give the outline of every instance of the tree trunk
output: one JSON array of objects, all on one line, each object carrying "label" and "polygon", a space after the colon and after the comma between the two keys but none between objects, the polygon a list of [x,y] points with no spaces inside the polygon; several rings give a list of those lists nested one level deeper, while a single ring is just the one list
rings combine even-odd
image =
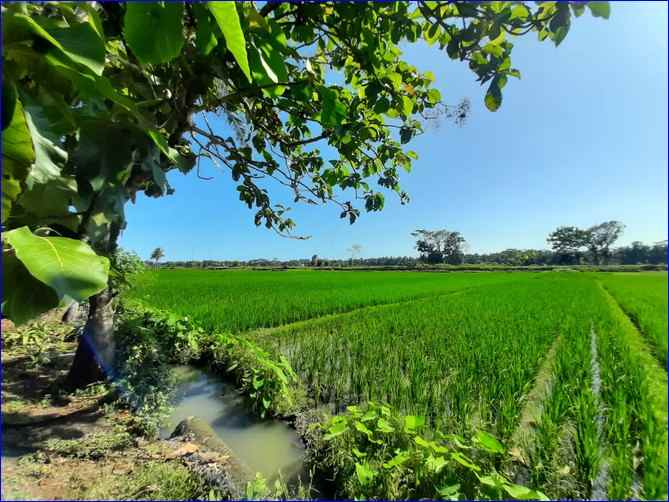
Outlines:
[{"label": "tree trunk", "polygon": [[113,336],[114,322],[114,309],[113,294],[108,288],[100,293],[91,297],[89,301],[89,314],[83,332],[80,336],[76,353],[66,381],[66,387],[72,389],[84,387],[89,384],[113,377],[115,344]]},{"label": "tree trunk", "polygon": [[62,322],[70,324],[74,322],[77,317],[79,313],[79,302],[73,301],[69,306],[64,314],[62,318]]},{"label": "tree trunk", "polygon": [[[66,381],[66,387],[72,389],[81,388],[91,383],[113,378],[115,349],[114,334],[115,292],[109,285],[106,289],[89,298],[89,308],[87,320],[82,333],[79,337],[79,342],[75,356]],[[114,205],[106,206],[115,198],[98,195],[92,203],[80,226],[79,233],[83,240],[87,241],[99,255],[110,257],[116,251],[118,238],[125,223],[123,212],[119,213]],[[100,227],[91,222],[91,217],[97,213],[116,216],[105,227]]]}]

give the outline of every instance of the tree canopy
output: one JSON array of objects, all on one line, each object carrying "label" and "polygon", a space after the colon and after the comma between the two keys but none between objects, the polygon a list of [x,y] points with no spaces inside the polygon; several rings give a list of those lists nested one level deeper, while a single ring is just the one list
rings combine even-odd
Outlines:
[{"label": "tree canopy", "polygon": [[449,231],[445,229],[433,230],[418,229],[410,234],[417,238],[416,244],[416,248],[419,252],[422,260],[427,263],[434,264],[438,263],[459,264],[463,262],[464,256],[463,247],[466,241],[459,232]]},{"label": "tree canopy", "polygon": [[[403,203],[409,199],[400,184],[401,171],[410,171],[417,154],[405,146],[422,130],[423,121],[440,115],[459,120],[466,110],[444,104],[430,72],[422,73],[402,57],[401,45],[421,40],[468,66],[485,87],[485,105],[493,111],[499,108],[508,78],[521,76],[510,60],[514,38],[531,32],[558,45],[569,31],[571,20],[588,9],[594,16],[608,18],[608,2],[543,2],[539,4],[496,2],[293,3],[215,2],[203,3],[145,2],[121,3],[3,3],[3,173],[2,224],[6,231],[43,229],[39,239],[79,239],[79,249],[90,247],[100,255],[112,256],[125,223],[124,206],[142,192],[151,198],[172,193],[165,174],[174,169],[189,173],[204,157],[229,170],[242,202],[255,210],[255,223],[285,234],[295,227],[286,207],[274,203],[269,191],[270,179],[286,187],[295,202],[339,204],[342,217],[354,222],[362,210],[377,211],[384,207],[384,191],[395,192]],[[17,273],[4,277],[9,301],[25,293],[21,288],[51,287],[23,261],[22,240],[4,239]],[[236,133],[229,137],[211,128],[208,113],[221,114]],[[78,291],[53,291],[63,296],[96,294],[97,287]],[[96,255],[82,258],[75,265],[89,271]],[[322,149],[326,144],[337,152],[334,159],[326,159]],[[53,297],[35,310],[55,305]],[[104,261],[97,269],[106,278]],[[98,276],[88,280],[97,285]]]}]

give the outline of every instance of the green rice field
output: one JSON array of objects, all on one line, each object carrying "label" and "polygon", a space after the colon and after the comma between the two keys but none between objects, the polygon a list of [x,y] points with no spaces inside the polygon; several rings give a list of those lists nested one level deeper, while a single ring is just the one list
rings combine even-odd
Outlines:
[{"label": "green rice field", "polygon": [[499,272],[464,273],[341,271],[253,271],[159,270],[142,275],[130,299],[191,318],[206,330],[239,332],[277,357],[286,357],[315,406],[325,406],[336,412],[349,405],[375,401],[385,402],[407,414],[422,415],[435,427],[463,435],[480,428],[497,436],[516,456],[525,471],[524,482],[554,498],[667,498],[667,273]]}]

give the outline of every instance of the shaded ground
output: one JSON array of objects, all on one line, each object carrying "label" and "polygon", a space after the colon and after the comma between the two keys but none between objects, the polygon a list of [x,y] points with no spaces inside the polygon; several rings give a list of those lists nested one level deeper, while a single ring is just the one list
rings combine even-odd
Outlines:
[{"label": "shaded ground", "polygon": [[73,328],[50,322],[43,322],[19,331],[3,331],[3,371],[2,394],[3,432],[2,473],[2,500],[31,499],[122,499],[187,498],[203,493],[204,485],[182,464],[181,457],[189,451],[170,441],[148,441],[128,433],[130,414],[109,404],[114,399],[106,385],[95,385],[73,394],[66,394],[61,387],[74,354]]}]

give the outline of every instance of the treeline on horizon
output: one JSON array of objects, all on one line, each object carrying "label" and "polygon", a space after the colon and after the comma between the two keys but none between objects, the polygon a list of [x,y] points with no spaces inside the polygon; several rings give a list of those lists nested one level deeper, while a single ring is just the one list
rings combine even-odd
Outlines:
[{"label": "treeline on horizon", "polygon": [[[236,260],[205,260],[169,261],[158,264],[163,267],[207,268],[228,267],[377,267],[381,266],[418,267],[425,265],[425,261],[418,257],[404,256],[389,256],[369,258],[355,258],[337,259],[320,257],[315,255],[310,258],[287,260],[270,259]],[[501,252],[489,253],[465,253],[459,265],[543,266],[601,265],[588,251],[564,253],[550,250],[520,249],[507,249]],[[628,246],[618,247],[612,250],[607,265],[667,265],[667,240],[649,245],[636,241]]]}]

